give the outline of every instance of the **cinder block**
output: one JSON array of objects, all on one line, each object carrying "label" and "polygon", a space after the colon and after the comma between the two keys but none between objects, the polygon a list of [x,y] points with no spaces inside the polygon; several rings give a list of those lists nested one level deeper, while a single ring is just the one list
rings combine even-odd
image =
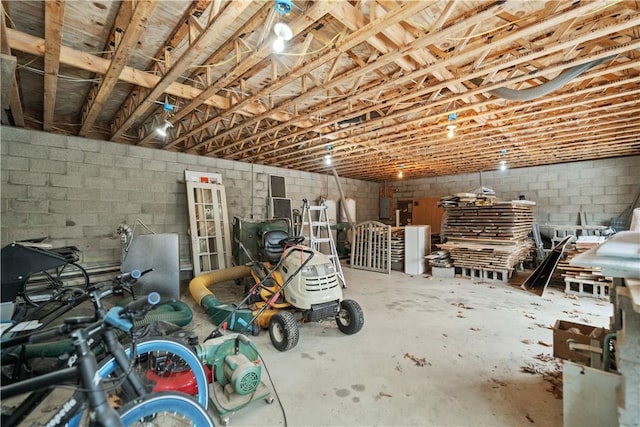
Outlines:
[{"label": "cinder block", "polygon": [[98,192],[100,201],[111,201],[116,203],[120,203],[124,202],[128,200],[128,190],[122,190],[116,189],[124,187],[115,187],[117,188],[112,190],[102,190]]},{"label": "cinder block", "polygon": [[48,148],[45,146],[36,146],[31,144],[27,144],[16,142],[9,142],[9,156],[32,158],[43,159],[48,159]]},{"label": "cinder block", "polygon": [[87,152],[84,156],[84,163],[96,165],[107,166],[111,167],[114,166],[114,156],[110,154],[99,153]]},{"label": "cinder block", "polygon": [[[83,227],[84,226],[95,226],[100,224],[99,219],[99,215],[96,213],[86,213],[79,211],[74,211],[72,212],[67,212],[66,215],[65,225],[68,227],[77,226]],[[112,216],[111,212],[109,215]]]},{"label": "cinder block", "polygon": [[2,158],[2,169],[9,171],[17,170],[28,171],[29,169],[29,159],[24,157],[18,157],[14,156],[4,155]]},{"label": "cinder block", "polygon": [[98,152],[100,144],[104,141],[98,141],[79,137],[71,136],[67,136],[67,148],[74,150],[78,150],[86,152]]},{"label": "cinder block", "polygon": [[148,160],[143,162],[142,167],[144,170],[159,171],[166,171],[166,162],[157,160]]},{"label": "cinder block", "polygon": [[46,187],[29,187],[24,185],[20,185],[8,184],[3,183],[1,189],[1,194],[3,199],[20,198],[24,198],[29,197],[38,199],[39,197],[36,195],[31,195],[29,190],[33,188],[48,188]]},{"label": "cinder block", "polygon": [[99,152],[112,155],[119,156],[126,156],[128,150],[127,149],[128,145],[120,143],[105,141],[101,141],[99,145]]},{"label": "cinder block", "polygon": [[166,163],[174,163],[177,161],[178,153],[170,151],[164,150],[158,150],[154,149],[153,151],[152,149],[153,157],[154,159],[165,162]]},{"label": "cinder block", "polygon": [[[9,175],[8,182],[9,184],[24,185],[29,185],[42,186],[48,184],[48,174],[32,172],[20,171],[14,171]],[[53,186],[53,179],[52,184]]]},{"label": "cinder block", "polygon": [[[20,128],[8,126],[2,126],[1,128],[2,140],[5,141],[25,142],[28,143],[31,139],[31,135],[35,132]],[[6,146],[3,143],[2,146]]]},{"label": "cinder block", "polygon": [[113,180],[102,178],[104,177],[85,177],[84,188],[89,189],[105,189],[109,190],[114,188],[114,184]]},{"label": "cinder block", "polygon": [[54,161],[42,159],[29,159],[29,166],[30,170],[34,172],[53,173],[62,174],[66,173],[66,163],[64,162]]},{"label": "cinder block", "polygon": [[432,266],[431,269],[431,274],[433,277],[444,278],[453,278],[455,275],[455,268],[453,267],[448,268],[444,267],[438,267]]},{"label": "cinder block", "polygon": [[28,222],[30,226],[65,226],[65,214],[47,213],[28,213]]},{"label": "cinder block", "polygon": [[84,153],[80,151],[65,148],[49,147],[49,160],[66,162],[79,163],[83,162],[84,158]]},{"label": "cinder block", "polygon": [[80,163],[74,163],[69,165],[67,169],[67,175],[72,175],[84,177],[87,176],[99,176],[100,168],[95,165]]},{"label": "cinder block", "polygon": [[586,196],[597,196],[604,195],[604,187],[600,186],[589,185],[581,188],[581,195]]},{"label": "cinder block", "polygon": [[10,199],[8,205],[8,210],[12,212],[23,213],[44,213],[48,212],[49,204],[48,200],[24,199]]}]

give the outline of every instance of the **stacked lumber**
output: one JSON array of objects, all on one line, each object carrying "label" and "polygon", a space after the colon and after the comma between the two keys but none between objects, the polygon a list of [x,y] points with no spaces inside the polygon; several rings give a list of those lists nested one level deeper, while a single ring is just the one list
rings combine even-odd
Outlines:
[{"label": "stacked lumber", "polygon": [[598,282],[607,282],[611,283],[613,279],[603,276],[600,267],[583,267],[570,265],[570,260],[577,255],[599,245],[605,241],[607,237],[601,236],[580,236],[574,245],[569,245],[566,250],[566,258],[562,260],[558,263],[557,269],[562,272],[561,276],[570,279]]},{"label": "stacked lumber", "polygon": [[404,266],[404,254],[405,250],[404,233],[404,227],[391,227],[391,251],[390,258],[392,263],[402,263]]},{"label": "stacked lumber", "polygon": [[446,210],[446,219],[443,233],[448,242],[437,245],[441,249],[449,251],[455,267],[459,267],[497,271],[513,270],[515,266],[527,259],[535,245],[529,236],[534,219],[534,202],[524,200],[500,201],[495,196],[479,195],[473,198],[471,193],[459,193],[442,199],[441,206]]}]

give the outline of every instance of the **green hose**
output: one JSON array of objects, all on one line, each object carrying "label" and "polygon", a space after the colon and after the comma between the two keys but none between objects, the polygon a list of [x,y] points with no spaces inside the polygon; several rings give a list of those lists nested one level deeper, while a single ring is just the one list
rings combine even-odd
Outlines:
[{"label": "green hose", "polygon": [[[189,306],[184,302],[177,300],[161,300],[159,307],[147,313],[143,319],[134,321],[134,327],[139,327],[148,325],[156,321],[164,321],[172,323],[180,327],[186,326],[192,321],[193,313]],[[74,347],[71,339],[57,340],[59,341],[23,345],[24,351],[22,358],[26,359],[30,359],[42,357],[57,357],[66,353],[70,354],[74,352]],[[3,355],[2,360],[2,364],[11,363],[15,361],[13,357]],[[12,355],[18,357],[20,354],[20,347],[17,347]],[[102,347],[98,345],[98,353],[102,352]],[[118,305],[126,304],[129,301],[122,301]],[[115,332],[119,337],[122,333],[119,330]]]},{"label": "green hose", "polygon": [[610,348],[610,344],[612,340],[616,340],[616,332],[611,332],[605,336],[603,344],[603,371],[610,371],[610,359],[611,355]]}]

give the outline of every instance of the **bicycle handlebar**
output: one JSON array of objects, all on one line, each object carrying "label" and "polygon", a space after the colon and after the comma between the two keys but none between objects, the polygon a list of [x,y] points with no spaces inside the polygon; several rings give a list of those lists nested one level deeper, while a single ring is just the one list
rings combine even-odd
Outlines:
[{"label": "bicycle handlebar", "polygon": [[[104,323],[112,326],[127,332],[134,326],[129,317],[135,317],[159,304],[161,297],[159,293],[155,292],[151,292],[145,297],[131,302],[124,307],[112,307],[106,314],[102,320],[98,320],[97,324]],[[60,336],[66,335],[71,331],[76,329],[81,325],[93,322],[97,322],[95,318],[87,317],[89,318],[75,318],[75,322],[71,321],[53,328],[43,331],[30,334],[1,340],[0,345],[3,348],[8,348],[24,344],[31,344],[49,341]]]},{"label": "bicycle handlebar", "polygon": [[134,314],[137,312],[151,308],[159,303],[161,299],[159,292],[150,292],[146,298],[140,298],[129,303],[125,307],[122,315],[130,314]]}]

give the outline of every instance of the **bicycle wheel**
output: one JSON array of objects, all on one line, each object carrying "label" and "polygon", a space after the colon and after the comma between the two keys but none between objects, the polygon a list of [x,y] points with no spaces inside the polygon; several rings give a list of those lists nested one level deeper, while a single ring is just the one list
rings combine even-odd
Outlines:
[{"label": "bicycle wheel", "polygon": [[125,427],[134,426],[141,426],[148,427],[152,426],[175,427],[187,426],[204,427],[214,427],[215,425],[210,415],[205,409],[186,394],[175,392],[163,392],[146,395],[124,406],[120,411],[121,419]]},{"label": "bicycle wheel", "polygon": [[[148,392],[177,391],[196,396],[197,402],[206,409],[209,401],[209,380],[203,364],[194,352],[187,346],[175,340],[164,337],[142,340],[136,344],[136,359],[133,363],[133,371],[143,383]],[[122,374],[113,356],[102,361],[98,370],[98,375],[103,379],[116,378]],[[116,388],[113,394],[120,398],[126,392],[121,388]],[[127,355],[131,357],[131,347],[126,350]],[[125,396],[129,399],[133,396]]]},{"label": "bicycle wheel", "polygon": [[55,268],[37,273],[32,275],[25,284],[22,296],[27,303],[35,307],[39,307],[48,302],[57,299],[76,296],[82,293],[89,285],[89,276],[85,269],[74,261]]}]

